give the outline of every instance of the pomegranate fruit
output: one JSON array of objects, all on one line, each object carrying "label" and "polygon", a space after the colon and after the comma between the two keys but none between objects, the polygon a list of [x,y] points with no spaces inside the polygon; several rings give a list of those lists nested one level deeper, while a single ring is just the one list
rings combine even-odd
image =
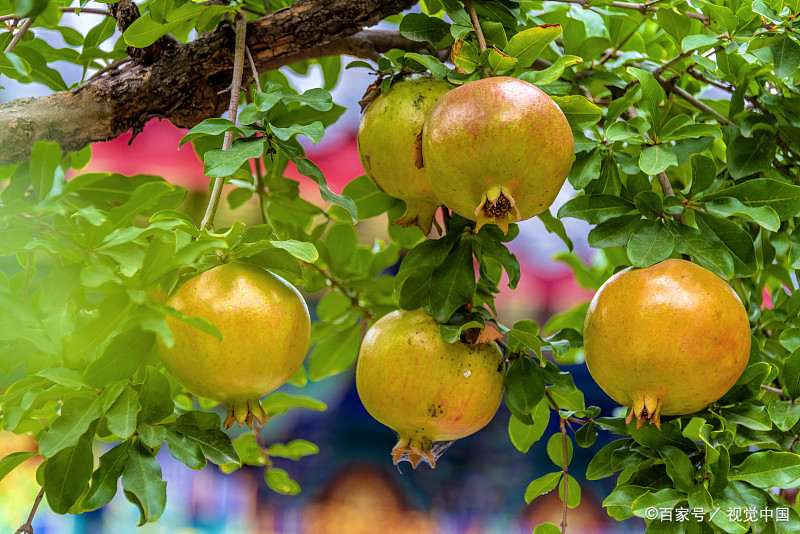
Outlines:
[{"label": "pomegranate fruit", "polygon": [[397,310],[381,318],[369,329],[362,343],[356,368],[356,386],[363,405],[374,418],[397,432],[399,440],[392,452],[394,463],[407,458],[415,468],[422,459],[435,468],[435,443],[454,440],[473,434],[485,426],[494,416],[502,399],[504,382],[504,364],[502,354],[494,342],[473,345],[457,342],[450,344],[442,339],[436,320],[422,310],[411,311]]},{"label": "pomegranate fruit", "polygon": [[419,144],[423,123],[428,112],[438,98],[454,87],[448,82],[435,80],[429,77],[407,78],[393,84],[386,94],[379,95],[366,109],[359,124],[357,140],[359,154],[365,173],[376,186],[388,195],[403,200],[406,204],[406,214],[394,223],[405,226],[416,225],[427,235],[430,231],[439,203],[426,177]]},{"label": "pomegranate fruit", "polygon": [[226,403],[229,409],[224,425],[227,430],[236,422],[251,426],[253,419],[265,424],[266,416],[259,403],[260,398],[284,384],[301,366],[309,345],[310,333],[310,318],[305,302],[293,286],[281,278],[257,266],[237,263],[227,263],[204,272],[181,285],[165,303],[189,317],[199,317],[215,325],[222,335],[222,342],[179,319],[166,317],[174,338],[174,344],[169,348],[159,339],[161,359],[165,366],[186,389],[195,395]]},{"label": "pomegranate fruit", "polygon": [[646,419],[660,427],[660,416],[688,414],[704,408],[724,395],[742,374],[748,362],[751,339],[748,317],[738,296],[724,280],[702,267],[684,260],[670,259],[647,268],[624,270],[611,277],[594,296],[586,316],[584,330],[584,348],[587,367],[595,381],[612,399],[630,408],[628,423],[636,416],[638,429]]},{"label": "pomegranate fruit", "polygon": [[510,222],[525,220],[545,211],[555,199],[570,171],[574,155],[574,140],[569,124],[561,110],[548,95],[533,85],[518,79],[506,77],[494,77],[467,83],[443,95],[434,105],[425,122],[422,141],[422,149],[426,173],[434,194],[446,206],[463,217],[477,221],[476,231],[489,222],[497,224],[505,233]]}]

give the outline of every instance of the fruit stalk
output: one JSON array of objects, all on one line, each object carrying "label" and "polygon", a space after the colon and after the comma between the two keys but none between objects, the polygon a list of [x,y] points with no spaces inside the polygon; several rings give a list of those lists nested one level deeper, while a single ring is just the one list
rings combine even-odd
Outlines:
[{"label": "fruit stalk", "polygon": [[[468,13],[473,26],[475,30],[479,46],[479,52],[482,54],[487,48],[486,42],[475,10],[472,4],[471,0],[462,0]],[[489,67],[484,67],[483,71],[484,73],[484,77],[490,77],[491,73]]]},{"label": "fruit stalk", "polygon": [[[228,119],[234,124],[236,120],[244,62],[246,29],[246,17],[242,14],[236,14],[236,38],[233,75],[230,90],[231,96],[228,111]],[[216,177],[211,196],[205,214],[201,223],[201,229],[209,229],[213,228],[213,222],[220,199],[225,179],[224,177]],[[233,131],[227,131],[224,137],[222,151],[230,150],[233,140]]]}]

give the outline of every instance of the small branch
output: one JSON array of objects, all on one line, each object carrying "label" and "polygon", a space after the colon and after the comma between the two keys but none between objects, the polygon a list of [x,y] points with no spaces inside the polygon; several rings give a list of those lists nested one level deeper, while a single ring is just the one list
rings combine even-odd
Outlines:
[{"label": "small branch", "polygon": [[[477,15],[472,4],[471,0],[462,0],[469,15],[477,36],[479,47],[479,52],[482,54],[487,48],[485,38]],[[489,67],[484,67],[483,71],[486,78],[490,77],[491,73]]]},{"label": "small branch", "polygon": [[606,53],[603,58],[599,61],[599,65],[603,65],[610,59],[615,56],[617,53],[640,28],[644,22],[644,20],[642,20],[620,43]]},{"label": "small branch", "polygon": [[[615,1],[610,4],[606,4],[598,7],[614,7],[638,11],[643,14],[648,13],[653,13],[659,10],[655,7],[651,7],[651,4],[656,2],[649,2],[642,4]],[[564,3],[576,4],[586,8],[592,7],[587,0],[548,0],[550,1]],[[688,17],[707,22],[708,18],[701,13],[691,12],[683,12]]]},{"label": "small branch", "polygon": [[763,390],[779,395],[781,399],[785,399],[785,398],[781,389],[761,384],[763,385],[760,386],[762,390]]},{"label": "small branch", "polygon": [[[231,94],[228,112],[228,119],[235,124],[239,100],[245,52],[246,24],[246,17],[242,14],[238,14],[236,24],[236,39],[234,63],[234,70],[231,85]],[[215,179],[210,200],[201,224],[201,229],[212,229],[213,221],[217,210],[225,180],[222,176]],[[233,140],[233,131],[227,131],[224,137],[222,150],[226,151],[230,150]]]},{"label": "small branch", "polygon": [[133,60],[131,57],[127,57],[115,61],[107,65],[90,76],[87,80],[87,82],[96,78],[107,72],[112,70],[116,68]]},{"label": "small branch", "polygon": [[677,56],[676,57],[657,68],[652,72],[653,76],[657,78],[667,69],[673,65],[692,55],[694,51],[686,51]]},{"label": "small branch", "polygon": [[563,465],[563,474],[564,488],[562,510],[562,515],[561,530],[562,534],[566,533],[567,524],[568,502],[568,489],[569,485],[568,470],[568,455],[567,438],[566,423],[564,418],[560,418],[560,429],[562,437]]},{"label": "small branch", "polygon": [[92,8],[68,7],[60,7],[59,10],[65,13],[74,13],[79,15],[84,13],[89,14],[94,14],[108,16],[112,16],[111,12],[107,10]]},{"label": "small branch", "polygon": [[672,93],[681,98],[701,111],[711,114],[723,124],[729,124],[738,127],[738,126],[716,111],[683,89],[668,82],[659,76],[655,76],[656,80],[663,86],[665,90]]},{"label": "small branch", "polygon": [[259,74],[257,70],[256,66],[251,53],[249,47],[245,46],[246,54],[250,65],[253,78],[256,88],[258,92],[262,92],[262,90],[259,79]]},{"label": "small branch", "polygon": [[26,20],[14,36],[9,44],[5,50],[5,53],[9,53],[12,52],[21,39],[36,19],[36,17],[33,17]]},{"label": "small branch", "polygon": [[13,21],[13,20],[17,19],[17,16],[12,14],[13,15],[10,15],[0,16],[0,22],[3,22],[11,20]]},{"label": "small branch", "polygon": [[[663,171],[657,174],[657,178],[665,196],[675,196],[674,191],[665,172]],[[679,214],[674,215],[674,219],[683,224],[685,223],[683,216]]]},{"label": "small branch", "polygon": [[35,499],[35,500],[28,518],[25,524],[22,525],[14,534],[33,534],[32,523],[33,519],[42,500],[45,492],[45,490],[43,486]]}]

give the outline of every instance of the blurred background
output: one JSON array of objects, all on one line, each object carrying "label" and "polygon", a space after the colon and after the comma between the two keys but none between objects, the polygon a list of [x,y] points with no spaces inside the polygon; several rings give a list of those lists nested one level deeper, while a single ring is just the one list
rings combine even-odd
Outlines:
[{"label": "blurred background", "polygon": [[[510,414],[503,405],[486,429],[456,442],[439,460],[434,471],[424,464],[414,471],[407,462],[393,467],[389,453],[396,440],[394,433],[370,417],[358,400],[352,371],[295,391],[321,399],[329,406],[326,412],[295,410],[272,420],[262,431],[267,444],[303,438],[321,446],[319,454],[296,461],[276,459],[275,464],[300,483],[303,492],[292,497],[278,495],[266,487],[262,469],[244,468],[227,476],[211,464],[202,471],[191,471],[162,451],[159,456],[168,493],[167,510],[157,523],[136,527],[138,512],[119,492],[111,504],[96,512],[75,516],[56,516],[43,505],[33,522],[36,534],[106,533],[168,533],[359,534],[380,530],[384,534],[483,534],[529,532],[542,522],[561,522],[561,503],[554,491],[526,506],[523,493],[531,480],[557,470],[546,454],[547,439],[560,431],[553,416],[544,437],[523,456],[510,443],[507,427]],[[523,276],[516,291],[505,291],[498,299],[500,319],[505,325],[526,317],[543,324],[553,315],[589,301],[593,292],[579,286],[567,265],[552,258],[566,247],[536,219],[522,222],[520,236],[510,245],[520,262]],[[186,208],[190,213],[204,208],[209,182],[203,175],[203,166],[189,145],[176,148],[185,131],[154,119],[132,142],[130,134],[92,147],[92,158],[85,171],[159,175],[189,190]],[[321,168],[333,190],[339,193],[350,180],[363,174],[356,147],[356,132],[360,116],[358,101],[374,79],[365,69],[343,70],[340,83],[332,93],[335,102],[349,109],[316,146],[306,146],[309,157]],[[610,440],[603,432],[589,451],[577,448],[569,471],[582,483],[581,505],[568,513],[569,532],[587,534],[644,532],[644,523],[637,520],[617,522],[607,516],[600,503],[614,487],[613,479],[595,482],[585,481],[585,469],[594,452]],[[26,519],[39,488],[34,479],[37,463],[34,457],[0,482],[0,532],[14,532]],[[582,363],[566,366],[585,395],[587,405],[601,406],[603,415],[611,415],[616,406],[594,383]],[[589,262],[593,256],[585,241],[589,228],[582,221],[568,219],[563,222],[579,256]],[[47,94],[47,89],[3,79],[0,101]],[[258,224],[257,204],[248,204],[231,214],[224,201],[217,219],[219,228],[235,218]],[[0,458],[13,451],[33,449],[33,438],[0,431]],[[386,218],[361,221],[358,232],[364,244],[386,236]],[[322,85],[321,73],[315,65],[305,77],[282,68],[298,91]],[[84,33],[98,22],[96,16],[67,14],[62,21]],[[322,203],[316,185],[290,168],[288,174],[300,181],[304,198]],[[80,80],[81,69],[68,63],[55,64],[68,84]],[[58,33],[36,28],[36,35],[59,47],[65,46]],[[551,211],[555,212],[574,193],[567,182]],[[319,294],[306,295],[312,313]],[[0,392],[6,387],[0,374]]]}]

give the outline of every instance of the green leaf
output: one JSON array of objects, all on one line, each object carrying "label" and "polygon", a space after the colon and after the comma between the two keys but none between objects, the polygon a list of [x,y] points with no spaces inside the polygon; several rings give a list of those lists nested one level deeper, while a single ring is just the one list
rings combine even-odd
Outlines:
[{"label": "green leaf", "polygon": [[666,149],[659,145],[645,148],[642,152],[640,157],[639,164],[640,169],[646,174],[651,175],[657,175],[672,166],[678,166],[678,161],[676,155],[671,151]]},{"label": "green leaf", "polygon": [[673,7],[666,7],[657,11],[656,18],[659,26],[680,46],[684,38],[688,36],[691,32],[691,20],[685,14],[680,12]]},{"label": "green leaf", "polygon": [[71,446],[63,449],[48,459],[44,464],[45,492],[50,509],[54,512],[60,514],[66,514],[87,488],[93,469],[93,456],[91,447],[94,431],[93,428]]},{"label": "green leaf", "polygon": [[136,428],[137,416],[140,408],[136,392],[127,387],[108,410],[105,415],[109,431],[123,440],[125,440],[132,436]]},{"label": "green leaf", "polygon": [[587,448],[594,444],[598,436],[597,430],[594,425],[590,423],[586,423],[577,430],[575,434],[575,438],[576,442],[580,447]]},{"label": "green leaf", "polygon": [[300,151],[294,146],[286,142],[272,139],[272,142],[296,165],[298,172],[314,180],[318,185],[323,200],[341,207],[347,211],[352,217],[354,221],[358,219],[358,211],[353,201],[349,197],[337,195],[331,191],[321,171],[314,163],[307,159],[299,157]]},{"label": "green leaf", "polygon": [[779,78],[789,78],[800,65],[800,46],[787,34],[770,45],[770,50],[772,54],[775,75]]},{"label": "green leaf", "polygon": [[267,414],[268,418],[283,414],[292,409],[299,408],[303,408],[318,411],[323,411],[327,410],[327,405],[319,400],[307,396],[293,395],[282,392],[274,392],[261,401],[261,406]]},{"label": "green leaf", "polygon": [[226,151],[219,149],[213,149],[206,152],[204,156],[204,174],[211,178],[217,177],[222,178],[227,177],[233,174],[250,159],[262,157],[264,149],[264,143],[262,138],[244,138],[234,140],[230,150]]},{"label": "green leaf", "polygon": [[399,31],[402,36],[413,41],[417,41],[428,42],[435,45],[443,40],[450,35],[450,24],[439,18],[429,16],[419,13],[408,13],[403,18],[399,26]]},{"label": "green leaf", "polygon": [[281,101],[287,104],[291,102],[298,102],[305,104],[318,111],[326,112],[331,110],[334,106],[331,94],[327,91],[321,88],[312,88],[299,95],[289,94],[283,95]]},{"label": "green leaf", "polygon": [[[179,461],[188,467],[195,470],[200,470],[207,466],[207,461],[201,445],[198,441],[191,438],[182,432],[177,431],[169,427],[166,432],[166,441],[170,454],[175,460]],[[250,433],[246,435],[252,436]]]},{"label": "green leaf", "polygon": [[562,29],[560,25],[555,24],[530,28],[515,34],[508,41],[507,45],[503,48],[503,52],[508,55],[518,59],[517,67],[525,68],[530,67],[533,63],[541,54],[548,45],[562,34]]},{"label": "green leaf", "polygon": [[722,244],[730,254],[733,261],[735,276],[745,277],[753,275],[756,271],[756,255],[753,240],[749,233],[730,220],[708,215],[701,212],[694,212],[699,231],[713,240]]},{"label": "green leaf", "polygon": [[297,134],[301,134],[311,139],[314,144],[316,144],[320,142],[324,134],[324,127],[319,120],[307,125],[300,125],[296,124],[286,128],[280,128],[270,124],[270,128],[277,138],[283,141],[287,141],[293,136]]},{"label": "green leaf", "polygon": [[84,372],[83,381],[93,387],[104,387],[119,380],[132,376],[139,367],[144,358],[152,350],[155,340],[154,334],[147,332],[142,332],[139,328],[134,328],[115,336],[101,357],[91,363]]},{"label": "green leaf", "polygon": [[800,328],[790,328],[781,332],[779,336],[779,344],[791,353],[800,348]]},{"label": "green leaf", "polygon": [[83,381],[80,374],[76,371],[62,367],[55,367],[41,370],[35,375],[46,378],[57,384],[68,387],[77,388],[85,387],[86,385]]},{"label": "green leaf", "polygon": [[781,221],[797,216],[800,211],[800,186],[772,179],[760,178],[746,181],[742,183],[705,196],[699,199],[704,202],[714,201],[721,198],[731,197],[736,199],[749,208],[770,207],[777,214]]},{"label": "green leaf", "polygon": [[771,429],[772,423],[765,407],[749,404],[740,404],[723,410],[724,417],[731,423],[738,424],[754,430],[766,431]]},{"label": "green leaf", "polygon": [[670,223],[670,230],[675,240],[675,249],[681,254],[689,254],[698,260],[700,264],[726,280],[732,278],[734,273],[733,261],[731,255],[723,245],[717,241],[713,241],[694,228],[682,224]]},{"label": "green leaf", "polygon": [[313,381],[318,381],[340,373],[350,368],[356,360],[360,344],[362,328],[360,321],[341,332],[337,332],[318,343],[311,352],[308,371],[309,379]]},{"label": "green leaf", "polygon": [[549,210],[546,210],[537,216],[544,225],[546,230],[550,233],[556,234],[564,243],[571,253],[573,250],[573,243],[567,234],[563,223],[552,215]]},{"label": "green leaf", "polygon": [[137,433],[142,444],[151,449],[157,449],[163,443],[166,438],[166,428],[160,425],[151,425],[142,423],[138,426]]},{"label": "green leaf", "polygon": [[164,511],[166,504],[166,482],[162,480],[161,468],[158,461],[151,452],[139,446],[132,446],[127,456],[122,477],[122,485],[126,498],[131,502],[136,505],[140,512],[140,519],[138,526],[157,521]]},{"label": "green leaf", "polygon": [[171,397],[169,383],[166,377],[158,370],[154,367],[148,366],[145,373],[145,378],[138,394],[138,401],[141,407],[139,420],[139,424],[144,423],[150,424],[157,423],[173,413],[174,408],[174,404]]},{"label": "green leaf", "polygon": [[535,364],[527,357],[521,356],[510,366],[505,379],[505,385],[506,399],[512,408],[524,414],[529,414],[534,410],[544,397],[545,383]]},{"label": "green leaf", "polygon": [[424,67],[429,69],[434,78],[438,80],[444,80],[450,74],[451,70],[434,56],[410,52],[405,54],[405,58],[411,59],[417,62]]},{"label": "green leaf", "polygon": [[531,446],[543,436],[550,418],[550,408],[549,401],[544,398],[530,414],[533,424],[529,425],[514,415],[510,416],[508,429],[510,438],[513,445],[522,453],[527,453]]},{"label": "green leaf", "polygon": [[85,397],[72,397],[65,400],[61,410],[61,414],[47,431],[39,443],[39,453],[45,458],[49,458],[65,448],[75,445],[81,436],[86,433],[92,423],[103,415],[105,411],[121,392],[123,384],[106,389],[102,394],[89,399]]},{"label": "green leaf", "polygon": [[665,445],[658,449],[658,451],[665,463],[668,476],[672,479],[675,489],[688,492],[694,484],[693,469],[691,461],[685,452],[678,448],[670,445]]},{"label": "green leaf", "polygon": [[[556,433],[549,438],[547,445],[547,453],[551,461],[557,466],[563,469],[564,467],[564,445],[562,441],[562,434]],[[573,447],[571,438],[567,437],[566,441],[567,457],[567,466],[570,463],[573,455]]]},{"label": "green leaf", "polygon": [[741,480],[763,489],[775,488],[786,489],[797,487],[800,482],[800,455],[788,452],[762,451],[751,454],[739,465],[732,468],[733,474],[728,477],[732,480]]},{"label": "green leaf", "polygon": [[[343,194],[353,200],[357,208],[360,219],[368,219],[382,214],[388,211],[393,207],[402,202],[382,192],[365,174],[352,180],[344,187]],[[341,210],[342,213],[346,213],[342,208],[331,206],[330,214],[335,215],[337,219],[342,220],[343,218],[335,212]]]},{"label": "green leaf", "polygon": [[553,64],[545,69],[538,71],[528,71],[519,76],[519,78],[532,84],[541,85],[549,84],[557,81],[563,74],[566,68],[582,62],[582,58],[572,55],[559,56]]},{"label": "green leaf", "polygon": [[627,254],[632,264],[638,267],[648,267],[670,257],[675,246],[675,241],[669,230],[659,222],[647,220],[641,220],[627,242]]},{"label": "green leaf", "polygon": [[[560,499],[564,502],[565,493],[566,491],[566,496],[567,506],[570,508],[575,508],[580,504],[581,494],[581,489],[577,480],[571,475],[567,475],[567,477],[561,479],[558,490]],[[565,481],[567,485],[567,489],[565,491]]]},{"label": "green leaf", "polygon": [[574,198],[566,203],[559,209],[558,214],[559,218],[571,217],[584,220],[592,224],[599,224],[609,219],[623,215],[634,211],[634,205],[628,201],[620,197],[609,195],[583,195]]},{"label": "green leaf", "polygon": [[288,458],[294,460],[298,460],[303,457],[319,453],[319,447],[315,444],[302,439],[296,439],[286,444],[276,443],[269,446],[269,457],[275,457]]},{"label": "green leaf", "polygon": [[287,240],[283,241],[270,241],[271,245],[281,249],[285,250],[302,261],[309,263],[315,262],[319,257],[316,247],[312,243],[293,240]]},{"label": "green leaf", "polygon": [[705,205],[707,211],[712,214],[722,217],[738,216],[752,220],[766,229],[774,232],[778,230],[780,226],[780,219],[775,211],[770,206],[764,206],[752,207],[744,204],[735,198],[729,197],[719,197]]},{"label": "green leaf", "polygon": [[283,495],[297,495],[300,491],[300,487],[298,483],[289,477],[288,473],[285,470],[277,468],[270,468],[266,470],[265,476],[265,480],[268,486],[276,492]]},{"label": "green leaf", "polygon": [[222,431],[218,429],[202,429],[189,425],[180,425],[170,430],[183,435],[190,442],[194,442],[202,448],[203,452],[208,459],[215,464],[222,465],[229,463],[240,465],[240,460],[233,446],[229,437]]},{"label": "green leaf", "polygon": [[781,400],[776,398],[769,404],[768,409],[770,418],[781,431],[786,432],[790,431],[793,426],[800,420],[800,404]]},{"label": "green leaf", "polygon": [[532,481],[528,486],[525,493],[525,500],[527,504],[530,504],[534,499],[555,489],[559,482],[563,473],[560,471],[556,472],[550,473]]},{"label": "green leaf", "polygon": [[30,169],[31,183],[36,194],[37,199],[41,201],[49,195],[54,184],[54,177],[57,170],[60,172],[59,168],[61,161],[61,151],[57,142],[37,141],[31,150],[30,161]]},{"label": "green leaf", "polygon": [[637,78],[642,89],[642,97],[639,103],[641,108],[645,112],[657,135],[660,130],[659,123],[660,125],[661,112],[658,106],[665,100],[666,96],[665,91],[651,73],[641,69],[633,67],[628,67],[628,72]]},{"label": "green leaf", "polygon": [[508,347],[511,352],[523,352],[527,350],[532,350],[537,353],[540,353],[541,341],[539,334],[540,329],[537,323],[531,320],[521,320],[514,323],[513,327],[508,333]]},{"label": "green leaf", "polygon": [[726,161],[731,176],[736,179],[742,178],[769,169],[772,165],[777,147],[777,143],[774,133],[760,129],[753,132],[752,137],[736,136],[728,145]]},{"label": "green leaf", "polygon": [[559,106],[564,114],[573,130],[581,130],[592,125],[597,123],[603,116],[602,109],[597,106],[583,96],[569,95],[571,96],[554,96],[553,99]]},{"label": "green leaf", "polygon": [[638,226],[641,219],[639,214],[616,217],[605,221],[591,230],[588,236],[588,243],[591,247],[598,248],[605,248],[623,246],[627,245],[631,235]]},{"label": "green leaf", "polygon": [[125,441],[115,446],[100,457],[99,462],[99,467],[92,473],[89,491],[84,498],[80,507],[85,510],[95,510],[104,506],[112,500],[117,490],[119,477],[122,475],[124,466],[128,456],[128,451],[131,445],[131,441]]},{"label": "green leaf", "polygon": [[204,8],[200,5],[189,2],[170,12],[165,25],[154,21],[150,13],[146,13],[134,21],[123,33],[123,39],[128,46],[139,48],[145,48],[151,45],[161,37],[189,23],[198,17]]},{"label": "green leaf", "polygon": [[558,526],[553,523],[547,522],[549,523],[543,523],[535,527],[532,534],[560,534],[561,530]]},{"label": "green leaf", "polygon": [[691,487],[688,494],[688,503],[691,509],[699,509],[706,513],[713,511],[713,497],[703,484],[698,484]]},{"label": "green leaf", "polygon": [[178,146],[181,147],[186,143],[203,136],[213,136],[220,135],[228,131],[232,131],[236,133],[242,134],[242,130],[228,119],[215,117],[207,119],[196,125],[185,135],[181,139]]},{"label": "green leaf", "polygon": [[443,263],[433,273],[431,277],[430,310],[438,322],[446,322],[456,309],[472,300],[476,289],[476,280],[473,262],[472,245],[471,241],[465,238],[460,240],[452,249]]},{"label": "green leaf", "polygon": [[0,481],[18,466],[30,458],[36,455],[38,453],[34,451],[35,452],[15,452],[6,456],[0,460]]},{"label": "green leaf", "polygon": [[784,384],[788,394],[792,399],[796,399],[800,398],[800,349],[796,349],[784,362],[783,375]]}]

